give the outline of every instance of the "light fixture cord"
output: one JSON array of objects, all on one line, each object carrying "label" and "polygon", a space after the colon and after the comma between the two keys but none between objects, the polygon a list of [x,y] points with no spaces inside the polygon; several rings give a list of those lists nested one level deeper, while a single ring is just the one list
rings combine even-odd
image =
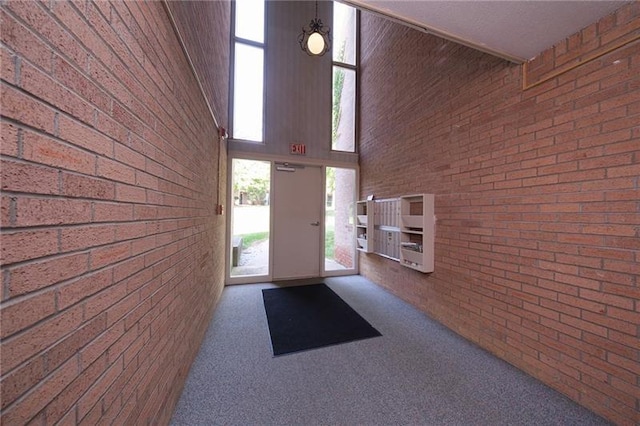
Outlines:
[{"label": "light fixture cord", "polygon": [[315,1],[315,17],[317,21],[318,15],[318,1]]}]

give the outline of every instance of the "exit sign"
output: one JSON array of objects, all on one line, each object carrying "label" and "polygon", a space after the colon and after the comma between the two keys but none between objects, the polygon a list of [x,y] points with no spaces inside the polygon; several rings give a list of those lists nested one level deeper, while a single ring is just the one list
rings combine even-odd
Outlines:
[{"label": "exit sign", "polygon": [[306,148],[305,144],[301,143],[294,143],[290,144],[290,154],[293,155],[306,155]]}]

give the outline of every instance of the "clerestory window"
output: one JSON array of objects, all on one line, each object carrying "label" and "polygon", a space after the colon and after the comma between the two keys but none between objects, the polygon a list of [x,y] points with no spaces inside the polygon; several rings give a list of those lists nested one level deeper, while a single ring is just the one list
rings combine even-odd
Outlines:
[{"label": "clerestory window", "polygon": [[231,135],[232,139],[254,142],[263,142],[264,138],[264,69],[265,35],[265,0],[235,0],[233,4],[234,27],[233,34],[233,60],[232,117]]},{"label": "clerestory window", "polygon": [[355,152],[356,142],[356,124],[357,68],[358,54],[357,50],[358,18],[356,9],[341,3],[333,2],[333,83],[332,106],[332,150],[350,152]]}]

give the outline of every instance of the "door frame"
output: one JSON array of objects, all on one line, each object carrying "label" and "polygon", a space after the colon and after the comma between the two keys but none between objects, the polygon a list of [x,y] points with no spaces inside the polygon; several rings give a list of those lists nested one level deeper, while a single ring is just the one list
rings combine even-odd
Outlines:
[{"label": "door frame", "polygon": [[[226,200],[228,208],[226,208],[224,247],[225,277],[225,285],[230,285],[269,282],[273,281],[273,240],[271,236],[273,232],[273,203],[269,204],[270,223],[269,230],[269,271],[267,275],[256,275],[231,277],[231,221],[233,201],[232,180],[232,159],[240,159],[262,161],[270,161],[272,172],[276,162],[285,162],[298,164],[306,166],[318,166],[322,168],[321,174],[322,194],[322,205],[325,206],[326,198],[326,167],[333,167],[346,168],[355,170],[356,176],[356,193],[354,198],[357,200],[359,192],[359,178],[360,170],[358,164],[301,157],[289,157],[267,154],[233,151],[229,151],[227,159],[227,192]],[[319,258],[320,268],[320,277],[351,275],[359,274],[359,253],[356,249],[356,237],[354,232],[353,244],[354,250],[354,268],[350,269],[331,271],[326,271],[324,259],[325,247],[325,237],[326,207],[321,209],[320,251]],[[273,194],[274,180],[272,175],[270,182],[270,194]]]}]

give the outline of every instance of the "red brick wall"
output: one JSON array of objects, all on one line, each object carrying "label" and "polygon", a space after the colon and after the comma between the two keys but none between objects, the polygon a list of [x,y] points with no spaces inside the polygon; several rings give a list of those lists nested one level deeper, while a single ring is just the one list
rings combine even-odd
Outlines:
[{"label": "red brick wall", "polygon": [[228,128],[228,121],[230,40],[231,1],[224,1],[179,0],[166,2],[179,28],[180,33],[189,51],[189,55],[198,74],[199,78],[219,125],[223,126]]},{"label": "red brick wall", "polygon": [[1,339],[1,404],[3,424],[41,424],[68,423],[96,424],[98,420],[120,424],[167,423],[223,285],[224,219],[214,214],[219,182],[218,141],[213,121],[161,2],[43,2],[7,1],[0,8],[2,23],[1,213],[2,261]]},{"label": "red brick wall", "polygon": [[[375,255],[361,255],[361,273],[411,303],[460,334],[610,420],[622,424],[640,424],[640,177],[640,43],[631,44],[523,92],[521,67],[363,13],[362,21],[361,118],[361,195],[374,194],[380,198],[423,192],[436,194],[436,225],[435,273],[422,274]],[[640,27],[638,1],[602,21],[636,35]]]},{"label": "red brick wall", "polygon": [[640,39],[640,32],[638,28],[638,5],[636,0],[636,4],[620,9],[617,13],[611,14],[595,22],[543,52],[525,64],[523,78],[525,87],[531,87],[561,74],[628,44],[636,42]]}]

